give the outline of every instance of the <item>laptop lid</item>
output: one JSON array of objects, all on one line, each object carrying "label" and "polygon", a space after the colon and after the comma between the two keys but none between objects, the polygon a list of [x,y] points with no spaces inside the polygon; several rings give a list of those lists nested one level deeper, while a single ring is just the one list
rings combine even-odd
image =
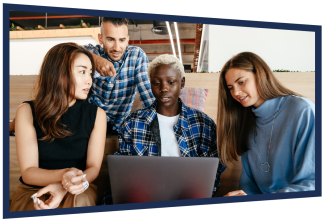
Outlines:
[{"label": "laptop lid", "polygon": [[211,157],[193,157],[139,156],[108,155],[107,158],[112,196],[114,204],[147,202],[177,200],[186,199],[207,198],[211,197],[219,163],[219,159]]}]

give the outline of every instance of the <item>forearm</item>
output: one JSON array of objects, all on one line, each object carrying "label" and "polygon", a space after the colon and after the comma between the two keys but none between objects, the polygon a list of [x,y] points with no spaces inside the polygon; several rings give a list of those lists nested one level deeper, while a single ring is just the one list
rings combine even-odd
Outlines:
[{"label": "forearm", "polygon": [[294,192],[307,191],[315,190],[315,180],[303,180],[305,181],[300,181],[300,182],[295,184],[291,184],[288,186],[275,192],[276,193]]},{"label": "forearm", "polygon": [[146,56],[142,56],[139,60],[138,58],[137,65],[135,71],[135,79],[137,86],[140,98],[141,104],[142,102],[143,107],[147,107],[152,104],[152,103],[155,99],[155,98],[152,93],[151,88],[150,82],[148,78],[147,71],[147,67],[148,69],[149,62]]},{"label": "forearm", "polygon": [[100,167],[91,166],[93,167],[88,167],[87,169],[82,172],[85,174],[86,174],[86,178],[88,182],[92,182],[98,177],[100,169]]},{"label": "forearm", "polygon": [[96,62],[99,58],[103,58],[102,57],[92,52],[91,53],[92,55],[95,61]]},{"label": "forearm", "polygon": [[42,186],[46,186],[53,183],[60,182],[62,181],[63,175],[70,169],[68,168],[56,170],[49,170],[43,169],[36,167],[30,167],[23,171],[22,173],[22,177],[24,182],[31,185]]},{"label": "forearm", "polygon": [[[96,71],[100,73],[101,69],[100,71],[100,65],[99,65],[101,61],[102,57],[97,54],[93,52],[91,52],[92,55],[96,65],[95,69],[96,67]],[[95,71],[94,72],[95,74]]]}]

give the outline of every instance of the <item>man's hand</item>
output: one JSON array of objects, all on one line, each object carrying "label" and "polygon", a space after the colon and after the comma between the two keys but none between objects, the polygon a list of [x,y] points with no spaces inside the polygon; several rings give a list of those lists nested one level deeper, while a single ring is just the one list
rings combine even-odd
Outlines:
[{"label": "man's hand", "polygon": [[116,76],[116,72],[114,66],[111,62],[106,59],[94,54],[92,54],[96,64],[96,68],[97,72],[99,72],[101,76],[107,76],[112,77]]},{"label": "man's hand", "polygon": [[232,196],[237,196],[248,195],[242,190],[236,190],[238,191],[234,191],[230,192],[223,197]]}]

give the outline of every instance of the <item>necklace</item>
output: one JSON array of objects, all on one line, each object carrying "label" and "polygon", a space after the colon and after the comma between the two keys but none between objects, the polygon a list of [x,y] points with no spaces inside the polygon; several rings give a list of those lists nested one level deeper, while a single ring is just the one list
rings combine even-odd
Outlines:
[{"label": "necklace", "polygon": [[[260,164],[260,167],[262,171],[267,173],[267,171],[268,173],[270,169],[270,165],[268,161],[269,156],[269,152],[271,143],[273,128],[275,118],[275,114],[273,119],[271,133],[269,144],[267,158],[266,162]],[[260,161],[262,162],[260,155],[259,146],[257,143],[258,149],[258,153]],[[266,170],[264,169],[266,165],[267,169]]]}]

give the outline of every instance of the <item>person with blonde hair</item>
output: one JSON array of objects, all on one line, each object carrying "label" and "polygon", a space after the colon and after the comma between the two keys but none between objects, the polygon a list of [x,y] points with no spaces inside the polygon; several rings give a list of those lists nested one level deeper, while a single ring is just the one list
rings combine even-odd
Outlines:
[{"label": "person with blonde hair", "polygon": [[[156,99],[154,103],[148,107],[131,113],[121,124],[119,135],[119,148],[114,155],[160,156],[193,157],[218,157],[216,142],[216,126],[213,120],[201,111],[187,107],[179,97],[181,90],[185,84],[185,75],[184,68],[179,59],[171,55],[165,55],[157,56],[150,64],[148,68],[148,73],[153,94]],[[219,163],[214,188],[211,192],[211,196],[217,191],[220,185],[220,177],[225,169],[223,165]],[[110,191],[107,191],[102,204],[111,204],[111,196]]]},{"label": "person with blonde hair", "polygon": [[226,196],[253,194],[289,192],[315,190],[315,105],[309,100],[286,88],[276,79],[268,65],[256,54],[249,52],[242,52],[228,60],[220,72],[218,104],[217,125],[217,145],[220,158],[225,165],[229,161],[234,161],[241,155],[242,169],[240,180],[239,190],[228,193]]},{"label": "person with blonde hair", "polygon": [[92,81],[95,64],[91,53],[74,43],[62,43],[51,48],[46,55],[41,66],[36,93],[34,100],[24,102],[17,110],[15,125],[16,133],[15,137],[18,161],[21,175],[20,183],[11,200],[10,211],[38,210],[43,209],[76,207],[97,205],[97,187],[90,182],[95,180],[99,173],[104,152],[106,133],[106,114],[102,109],[85,101],[88,96]]}]

